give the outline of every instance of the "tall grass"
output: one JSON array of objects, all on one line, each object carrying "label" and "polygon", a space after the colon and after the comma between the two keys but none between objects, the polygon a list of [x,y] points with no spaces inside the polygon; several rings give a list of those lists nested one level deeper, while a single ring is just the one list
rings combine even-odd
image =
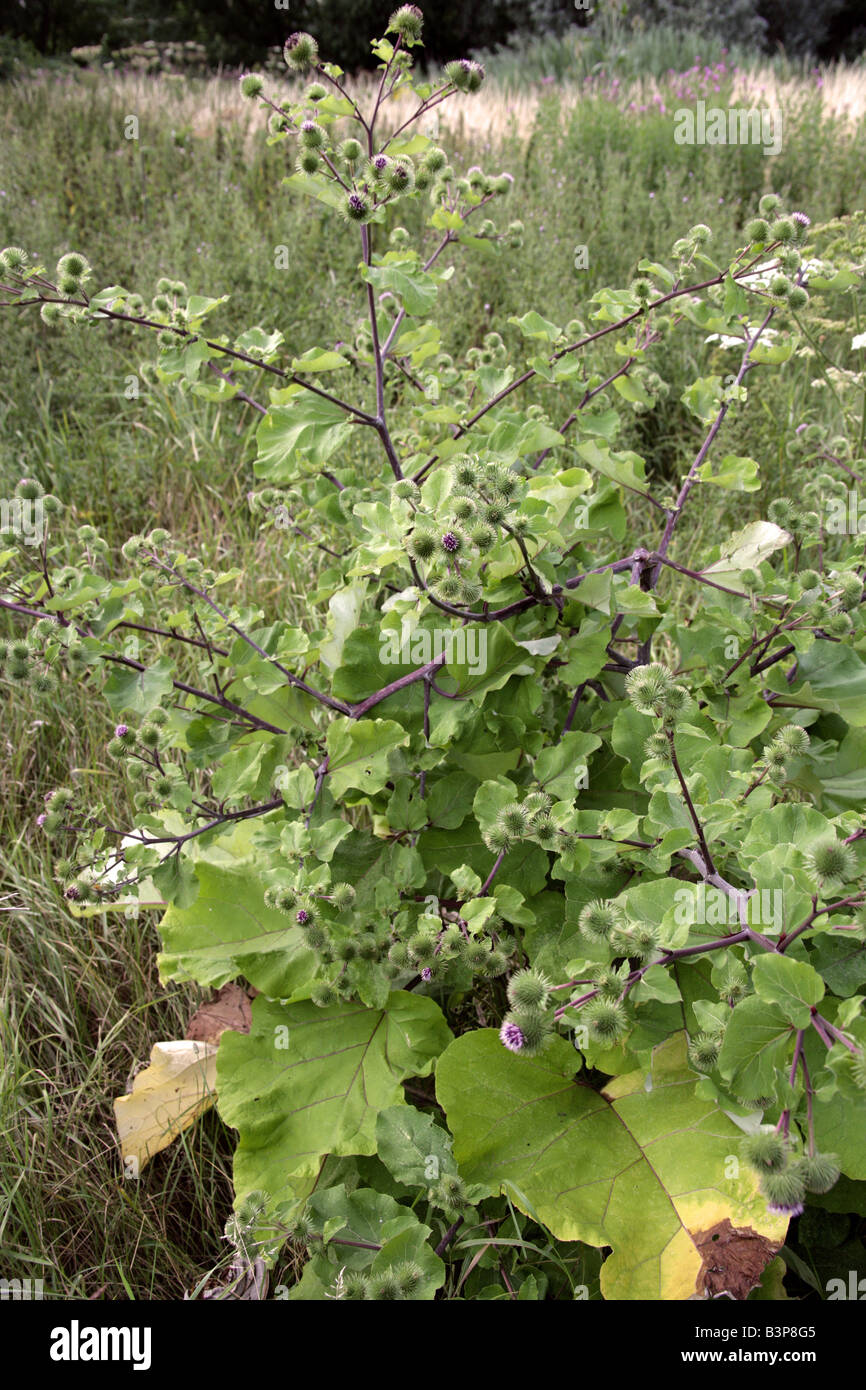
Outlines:
[{"label": "tall grass", "polygon": [[[121,822],[129,816],[127,793],[103,752],[109,725],[102,705],[80,686],[68,685],[42,706],[5,689],[0,810],[4,849],[0,896],[4,925],[0,978],[0,1276],[41,1277],[54,1296],[176,1298],[225,1257],[219,1231],[230,1207],[230,1139],[214,1113],[151,1164],[138,1185],[122,1182],[110,1105],[159,1038],[182,1037],[198,993],[157,985],[152,915],[71,917],[34,822],[46,792],[72,775],[92,780]],[[471,258],[440,296],[444,346],[455,355],[530,306],[561,323],[587,312],[589,296],[602,285],[628,283],[641,255],[665,259],[674,240],[698,220],[711,224],[719,257],[733,248],[760,195],[773,185],[819,221],[864,205],[866,70],[851,68],[799,79],[780,63],[734,75],[719,100],[764,87],[786,110],[784,150],[772,161],[757,146],[696,150],[673,144],[666,71],[694,63],[688,43],[643,36],[641,51],[590,84],[592,54],[540,45],[523,58],[520,74],[504,54],[490,66],[502,77],[440,119],[456,168],[511,169],[517,182],[506,216],[525,222],[525,247],[490,260]],[[360,305],[351,283],[358,250],[331,214],[286,194],[284,153],[266,144],[259,118],[230,81],[50,75],[0,86],[0,244],[21,244],[49,262],[72,247],[87,252],[102,284],[122,283],[149,296],[159,275],[178,276],[195,292],[232,295],[214,330],[232,332],[256,322],[283,330],[290,352],[352,338]],[[238,592],[277,612],[302,611],[311,587],[309,558],[284,540],[261,540],[246,506],[257,416],[243,404],[218,405],[146,382],[139,366],[154,350],[144,334],[96,324],[83,333],[50,333],[37,316],[8,311],[0,323],[0,495],[27,472],[70,504],[59,539],[82,520],[94,523],[114,546],[133,531],[160,524],[243,570]],[[701,372],[728,370],[722,353],[709,357],[698,332],[690,329],[659,349],[653,364],[671,388],[656,412],[626,421],[624,443],[645,454],[653,471],[671,477],[694,454],[695,428],[679,400],[683,386]],[[782,479],[784,432],[807,411],[830,411],[826,393],[815,400],[805,366],[731,425],[724,446],[759,459],[771,493]],[[704,508],[700,523],[710,535],[741,520],[749,503],[734,497]],[[570,396],[541,396],[555,424],[569,413]],[[124,139],[124,118],[138,115],[140,140]],[[588,247],[589,269],[574,270],[575,245]],[[289,269],[276,269],[275,248],[290,248]],[[505,327],[514,352],[524,351],[515,330]]]}]

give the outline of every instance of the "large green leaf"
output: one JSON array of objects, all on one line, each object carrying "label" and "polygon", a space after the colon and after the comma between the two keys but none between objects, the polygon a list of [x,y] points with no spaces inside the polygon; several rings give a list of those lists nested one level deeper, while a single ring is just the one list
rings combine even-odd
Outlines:
[{"label": "large green leaf", "polygon": [[784,1065],[793,1037],[792,1023],[778,1004],[765,1002],[759,995],[750,995],[736,1006],[728,1024],[718,1062],[720,1073],[729,1080],[738,1095],[753,1098],[774,1094],[778,1066]]},{"label": "large green leaf", "polygon": [[753,983],[759,997],[765,1001],[777,1004],[789,1022],[800,1030],[809,1027],[811,1007],[820,1002],[824,995],[824,982],[816,970],[810,965],[779,954],[766,953],[756,959],[753,966]]},{"label": "large green leaf", "polygon": [[286,998],[315,976],[316,956],[304,945],[298,928],[291,917],[264,905],[264,886],[252,868],[233,870],[200,861],[195,866],[200,885],[198,895],[190,907],[171,904],[159,926],[164,948],[158,960],[161,980],[192,981],[218,987],[241,974],[259,989]]},{"label": "large green leaf", "polygon": [[395,721],[377,719],[353,721],[339,716],[328,726],[327,741],[329,756],[329,782],[332,795],[339,798],[349,788],[358,788],[370,793],[382,790],[389,778],[388,755],[393,749],[408,743],[409,734]]},{"label": "large green leaf", "polygon": [[238,1195],[260,1188],[279,1200],[292,1196],[292,1178],[316,1173],[323,1154],[374,1154],[376,1149],[376,1122],[378,1111],[403,1101],[401,1082],[407,1077],[427,1075],[452,1036],[434,1000],[400,991],[391,994],[384,1009],[367,1009],[353,1001],[322,1009],[307,1001],[284,1005],[261,996],[254,1001],[250,1034],[223,1033],[217,1060],[217,1085],[220,1113],[241,1135],[235,1158],[235,1187]]},{"label": "large green leaf", "polygon": [[292,480],[298,470],[300,456],[314,464],[324,464],[347,439],[351,430],[345,410],[318,395],[298,387],[289,404],[272,405],[257,429],[258,454],[254,470],[258,476],[277,483]]},{"label": "large green leaf", "polygon": [[726,1222],[767,1239],[767,1258],[784,1239],[787,1220],[769,1215],[752,1173],[742,1164],[737,1178],[725,1176],[735,1167],[725,1162],[737,1150],[739,1130],[714,1104],[695,1097],[696,1078],[687,1068],[685,1034],[676,1034],[653,1051],[649,1090],[643,1070],[611,1080],[602,1094],[574,1081],[580,1059],[563,1039],[555,1039],[541,1057],[529,1061],[506,1052],[492,1029],[462,1035],[444,1054],[437,1069],[437,1092],[455,1137],[455,1155],[467,1180],[483,1183],[491,1194],[506,1190],[522,1211],[535,1213],[557,1238],[614,1248],[600,1275],[605,1299],[674,1300],[704,1295],[705,1254],[719,1250],[712,1262],[725,1258],[712,1236]]}]

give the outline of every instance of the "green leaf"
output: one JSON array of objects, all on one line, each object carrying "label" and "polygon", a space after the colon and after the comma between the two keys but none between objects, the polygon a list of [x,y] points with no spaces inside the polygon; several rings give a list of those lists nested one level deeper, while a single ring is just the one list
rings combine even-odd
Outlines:
[{"label": "green leaf", "polygon": [[389,779],[388,755],[396,748],[408,744],[410,735],[395,721],[376,719],[353,720],[338,716],[328,727],[327,740],[329,759],[329,785],[331,794],[339,799],[348,788],[358,788],[368,793],[380,792]]},{"label": "green leaf", "polygon": [[360,266],[362,278],[379,290],[390,290],[396,295],[409,315],[422,316],[428,313],[433,306],[438,290],[438,283],[427,273],[419,268],[415,259],[389,259],[395,253],[388,253],[380,265],[374,267]]},{"label": "green leaf", "polygon": [[718,466],[718,471],[714,471],[713,462],[709,460],[702,464],[697,474],[699,480],[727,490],[751,492],[758,491],[760,487],[757,462],[751,458],[731,455],[724,455]]},{"label": "green leaf", "polygon": [[600,1275],[603,1296],[615,1300],[679,1300],[705,1296],[703,1244],[710,1244],[712,1231],[725,1220],[781,1243],[787,1220],[769,1215],[753,1174],[743,1164],[739,1178],[726,1178],[726,1160],[736,1148],[739,1129],[712,1104],[695,1097],[696,1078],[687,1068],[685,1035],[680,1032],[653,1050],[649,1090],[645,1069],[612,1080],[601,1094],[573,1080],[580,1058],[563,1039],[554,1039],[539,1059],[522,1059],[505,1051],[493,1029],[462,1035],[443,1055],[437,1068],[437,1093],[455,1138],[454,1152],[466,1180],[481,1183],[491,1195],[505,1190],[521,1211],[535,1215],[558,1239],[614,1248]]},{"label": "green leaf", "polygon": [[377,1118],[376,1133],[377,1152],[381,1160],[397,1180],[407,1186],[424,1190],[438,1181],[443,1175],[457,1173],[457,1165],[453,1156],[451,1135],[433,1120],[432,1115],[420,1111],[409,1105],[404,1104],[380,1111]]},{"label": "green leaf", "polygon": [[292,370],[303,376],[314,373],[334,370],[341,367],[350,365],[349,359],[335,351],[317,348],[311,348],[299,357],[293,358],[291,364]]},{"label": "green leaf", "polygon": [[312,176],[301,173],[296,173],[283,179],[283,184],[293,191],[298,192],[313,198],[334,209],[341,211],[346,207],[346,196],[333,181],[327,179],[320,175]]},{"label": "green leaf", "polygon": [[200,888],[193,904],[174,902],[158,925],[164,949],[158,960],[161,981],[192,981],[216,987],[243,975],[257,988],[286,997],[315,977],[318,959],[304,944],[294,919],[264,905],[264,887],[253,867],[230,869],[199,860],[195,865]]},{"label": "green leaf", "polygon": [[752,978],[755,989],[759,997],[766,1002],[778,1005],[785,1017],[798,1029],[806,1029],[810,1022],[810,1007],[818,1004],[825,994],[824,983],[817,971],[807,964],[778,954],[767,953],[757,957],[753,963]]},{"label": "green leaf", "polygon": [[308,1001],[285,1005],[260,995],[253,1003],[251,1033],[223,1033],[217,1059],[218,1108],[225,1121],[240,1132],[234,1171],[237,1196],[258,1188],[281,1200],[291,1196],[291,1178],[315,1174],[323,1155],[374,1154],[378,1112],[403,1102],[402,1082],[409,1076],[426,1076],[452,1036],[434,1000],[400,991],[391,994],[384,1009],[367,1009],[352,1001],[321,1010]]},{"label": "green leaf", "polygon": [[560,337],[562,330],[555,324],[539,315],[536,311],[531,310],[521,317],[512,316],[506,321],[519,327],[524,337],[532,339],[540,339],[549,343],[553,343]]},{"label": "green leaf", "polygon": [[140,672],[118,665],[113,665],[104,687],[104,694],[113,714],[117,715],[128,712],[140,715],[147,715],[160,704],[164,696],[168,695],[173,687],[171,663],[168,658],[162,658],[152,666]]},{"label": "green leaf", "polygon": [[722,583],[736,587],[731,581],[737,580],[744,570],[757,568],[768,556],[789,543],[791,538],[788,533],[769,521],[757,521],[751,523],[724,542],[721,548],[721,558],[705,568],[703,572]]},{"label": "green leaf", "polygon": [[298,387],[293,387],[291,404],[272,405],[257,430],[258,453],[255,469],[258,476],[279,483],[293,480],[301,458],[314,464],[323,464],[346,442],[351,431],[345,411],[328,400]]},{"label": "green leaf", "polygon": [[737,1004],[731,1015],[718,1061],[718,1068],[737,1094],[749,1098],[775,1094],[778,1068],[784,1065],[793,1038],[792,1025],[783,1009],[775,1003],[768,1003],[757,995],[751,995]]}]

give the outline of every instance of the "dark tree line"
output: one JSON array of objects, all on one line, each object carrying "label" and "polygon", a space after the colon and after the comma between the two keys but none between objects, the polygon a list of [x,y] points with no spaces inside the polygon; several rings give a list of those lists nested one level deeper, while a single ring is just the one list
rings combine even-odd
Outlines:
[{"label": "dark tree line", "polygon": [[[104,42],[109,50],[150,39],[162,42],[192,40],[205,44],[212,62],[236,66],[259,61],[267,48],[282,43],[289,32],[303,27],[316,35],[324,52],[350,70],[372,63],[368,35],[383,32],[395,0],[71,0],[0,0],[3,33],[28,42],[45,55],[64,55],[74,46]],[[595,0],[643,23],[666,22],[746,42],[769,51],[781,46],[794,55],[812,53],[823,59],[857,55],[866,45],[866,7],[863,0],[665,0],[641,0],[640,5],[619,0]],[[425,14],[425,57],[441,62],[474,50],[494,48],[524,34],[558,32],[588,23],[589,13],[570,0],[452,0],[421,1]]]}]

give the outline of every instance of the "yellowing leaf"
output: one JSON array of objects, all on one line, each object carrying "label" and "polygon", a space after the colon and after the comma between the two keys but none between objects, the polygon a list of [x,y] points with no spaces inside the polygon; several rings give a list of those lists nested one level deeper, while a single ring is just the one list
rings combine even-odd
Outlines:
[{"label": "yellowing leaf", "polygon": [[555,1237],[614,1249],[601,1271],[601,1289],[606,1300],[682,1300],[719,1294],[720,1280],[736,1299],[745,1297],[784,1240],[788,1219],[769,1214],[753,1173],[737,1159],[742,1133],[714,1103],[696,1096],[696,1076],[687,1066],[685,1033],[676,1034],[653,1050],[649,1091],[645,1069],[613,1078],[602,1093],[574,1081],[580,1058],[564,1039],[554,1039],[540,1057],[526,1060],[506,1052],[493,1029],[461,1035],[437,1062],[437,1094],[454,1137],[454,1153],[466,1182],[482,1184],[491,1195],[506,1189],[519,1208],[547,1226]]},{"label": "yellowing leaf", "polygon": [[152,1048],[150,1064],[134,1078],[132,1093],[115,1099],[114,1109],[126,1177],[136,1179],[149,1159],[172,1142],[183,1130],[191,1126],[214,1102],[217,1045],[204,1042],[182,1040],[156,1043]]}]

